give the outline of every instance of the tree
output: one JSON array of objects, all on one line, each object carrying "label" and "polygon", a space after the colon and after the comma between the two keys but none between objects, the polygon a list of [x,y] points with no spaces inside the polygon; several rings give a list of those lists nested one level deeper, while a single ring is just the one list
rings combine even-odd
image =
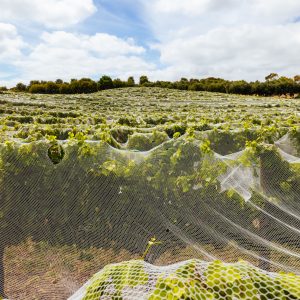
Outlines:
[{"label": "tree", "polygon": [[189,82],[187,78],[181,78],[180,81],[175,82],[175,85],[177,89],[182,90],[188,90]]},{"label": "tree", "polygon": [[70,84],[66,83],[64,83],[60,85],[59,92],[61,94],[71,94],[72,92],[70,86]]},{"label": "tree", "polygon": [[56,79],[55,83],[58,84],[63,84],[63,80],[61,79]]},{"label": "tree", "polygon": [[139,84],[140,85],[144,85],[150,82],[149,81],[149,80],[147,76],[143,75],[140,77]]},{"label": "tree", "polygon": [[46,93],[46,85],[44,84],[32,84],[29,88],[29,92],[32,93],[38,94],[42,94]]},{"label": "tree", "polygon": [[54,82],[50,81],[45,84],[46,89],[46,93],[49,94],[55,94],[59,93],[59,85]]},{"label": "tree", "polygon": [[277,78],[279,77],[277,73],[271,73],[265,77],[266,82],[267,81],[270,81],[275,79],[279,79]]},{"label": "tree", "polygon": [[251,85],[245,81],[243,80],[239,80],[241,81],[233,81],[233,82],[229,84],[228,89],[228,93],[241,94],[247,95],[251,94]]},{"label": "tree", "polygon": [[135,81],[133,76],[130,76],[127,81],[127,86],[131,87],[135,86]]},{"label": "tree", "polygon": [[103,76],[102,76],[98,82],[98,86],[99,90],[113,89],[112,88],[114,87],[113,82],[111,78],[112,77],[110,77],[106,75],[105,75]]},{"label": "tree", "polygon": [[114,88],[121,88],[126,87],[127,83],[118,78],[113,80],[113,84]]},{"label": "tree", "polygon": [[29,84],[30,85],[42,83],[38,80],[31,80]]},{"label": "tree", "polygon": [[98,89],[97,84],[96,82],[89,78],[83,78],[78,81],[77,82],[77,92],[80,93],[90,93],[97,92]]},{"label": "tree", "polygon": [[15,90],[19,92],[23,92],[26,91],[26,87],[27,89],[26,85],[20,82],[20,83],[17,84]]}]

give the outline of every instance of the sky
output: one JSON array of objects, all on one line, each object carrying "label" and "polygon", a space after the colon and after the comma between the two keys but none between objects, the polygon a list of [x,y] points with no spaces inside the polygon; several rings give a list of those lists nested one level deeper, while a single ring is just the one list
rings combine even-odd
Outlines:
[{"label": "sky", "polygon": [[19,82],[27,83],[31,80],[50,80],[89,77],[96,80],[105,74],[115,78],[127,79],[131,75],[137,78],[142,75],[146,75],[152,80],[176,80],[182,77],[192,78],[217,77],[233,80],[243,79],[248,80],[263,80],[266,75],[272,72],[285,76],[293,76],[300,73],[300,0],[294,0],[112,0],[0,0],[0,85],[12,86]]}]

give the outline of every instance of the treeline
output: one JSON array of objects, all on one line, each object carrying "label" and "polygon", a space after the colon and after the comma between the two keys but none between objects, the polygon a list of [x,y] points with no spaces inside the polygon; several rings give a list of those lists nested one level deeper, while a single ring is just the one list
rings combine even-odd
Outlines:
[{"label": "treeline", "polygon": [[212,77],[203,79],[193,79],[181,78],[181,81],[171,82],[167,81],[145,82],[141,85],[183,90],[200,91],[217,92],[231,94],[253,95],[268,96],[276,96],[287,95],[294,96],[300,94],[300,75],[294,76],[294,78],[280,77],[276,73],[272,73],[266,77],[264,82],[257,81],[253,82],[248,82],[244,80],[231,81],[220,78],[216,78]]},{"label": "treeline", "polygon": [[[127,81],[123,81],[120,79],[114,79],[105,75],[100,78],[98,82],[88,78],[83,78],[79,80],[73,79],[69,82],[65,82],[60,79],[53,81],[31,81],[28,86],[20,82],[10,90],[18,92],[25,92],[43,94],[69,94],[92,93],[102,90],[127,87],[140,86],[168,88],[172,89],[198,91],[205,91],[235,94],[269,96],[278,95],[288,95],[292,96],[300,94],[300,75],[293,76],[295,78],[279,77],[277,73],[272,73],[265,77],[265,81],[248,82],[243,80],[231,81],[220,78],[211,77],[203,79],[192,79],[182,78],[178,81],[173,82],[169,81],[159,81],[151,82],[147,76],[141,76],[137,85],[133,77],[129,77]],[[5,92],[5,86],[1,89]]]},{"label": "treeline", "polygon": [[135,86],[135,82],[133,77],[129,77],[127,81],[123,81],[119,79],[112,80],[111,77],[105,75],[101,77],[99,81],[95,81],[89,78],[83,78],[78,80],[72,78],[70,82],[65,82],[61,79],[57,79],[56,81],[42,81],[34,80],[30,81],[29,86],[22,83],[19,83],[14,87],[11,90],[18,92],[27,92],[35,94],[72,94],[93,93],[101,90],[126,87],[131,87]]}]

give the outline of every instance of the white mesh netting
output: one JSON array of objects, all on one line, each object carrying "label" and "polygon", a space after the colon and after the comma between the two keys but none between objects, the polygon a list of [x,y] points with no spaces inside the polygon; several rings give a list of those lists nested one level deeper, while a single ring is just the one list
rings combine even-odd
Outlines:
[{"label": "white mesh netting", "polygon": [[97,274],[76,293],[68,300],[119,299],[147,299],[151,300],[178,299],[253,299],[299,299],[300,295],[299,287],[300,283],[300,278],[290,274],[281,274],[266,272],[259,269],[247,263],[242,261],[238,263],[227,264],[217,261],[210,263],[197,260],[190,260],[165,267],[159,267],[148,264],[142,261],[131,261],[105,267],[102,271]]},{"label": "white mesh netting", "polygon": [[232,96],[139,88],[102,92],[96,95],[46,96],[9,95],[1,100],[0,133],[0,298],[18,299],[125,300],[129,299],[172,300],[216,299],[221,300],[249,299],[254,300],[276,299],[281,300],[300,299],[300,141],[298,100],[283,101],[279,99]]},{"label": "white mesh netting", "polygon": [[[28,269],[36,275],[31,283],[34,289],[35,280],[47,280],[38,276],[47,267],[61,283],[41,298],[37,290],[37,299],[66,299],[82,285],[82,281],[106,266],[70,299],[254,299],[299,299],[300,243],[300,221],[299,216],[300,178],[297,154],[297,142],[292,148],[291,137],[286,136],[273,145],[251,143],[245,150],[227,155],[221,155],[214,152],[206,137],[196,133],[192,136],[187,135],[166,141],[149,151],[141,152],[118,150],[103,142],[76,141],[54,142],[39,141],[28,143],[8,142],[1,145],[1,242],[2,246],[13,245],[22,256],[21,242],[35,254],[35,261],[28,261]],[[85,263],[84,277],[79,267],[78,260]],[[17,288],[20,282],[9,282]],[[129,261],[114,265],[107,265],[120,261]]]}]

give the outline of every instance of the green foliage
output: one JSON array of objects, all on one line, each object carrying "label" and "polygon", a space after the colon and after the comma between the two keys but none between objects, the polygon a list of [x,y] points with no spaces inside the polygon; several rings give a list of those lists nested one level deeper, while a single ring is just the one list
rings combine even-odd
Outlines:
[{"label": "green foliage", "polygon": [[[298,80],[299,75],[296,75],[294,78],[280,77],[276,73],[272,73],[265,77],[265,82],[256,81],[254,82],[247,82],[243,80],[231,81],[212,77],[201,79],[193,79],[182,78],[178,81],[173,82],[163,81],[150,82],[146,75],[141,76],[139,80],[139,86],[158,87],[171,89],[195,91],[203,91],[234,94],[247,95],[251,95],[270,96],[274,95],[290,97],[300,93],[300,80]],[[103,90],[117,88],[132,87],[136,85],[133,76],[129,77],[127,81],[123,81],[118,78],[114,79],[104,74],[97,83],[91,79],[87,78],[83,78],[79,80],[72,79],[70,83],[64,82],[60,79],[53,82],[49,81],[47,82],[34,80],[27,86],[19,82],[12,90],[19,92],[29,91],[30,93],[47,94],[67,94],[88,93],[92,93],[98,90]]]},{"label": "green foliage", "polygon": [[104,296],[108,293],[106,289],[108,285],[112,285],[116,291],[108,294],[115,299],[122,299],[122,292],[125,287],[133,288],[140,285],[146,285],[149,279],[149,275],[145,272],[144,268],[143,261],[128,261],[120,264],[107,266],[99,273],[94,276],[91,280],[91,284],[87,287],[87,291],[85,295],[82,300],[95,300],[100,298]]},{"label": "green foliage", "polygon": [[56,80],[56,82],[49,81],[47,82],[32,81],[27,89],[30,93],[37,94],[74,94],[93,93],[98,91],[98,87],[96,82],[88,78],[83,78],[79,80],[73,80],[69,83],[64,82],[61,80]]},{"label": "green foliage", "polygon": [[135,82],[134,77],[130,76],[127,81],[127,85],[128,87],[132,87],[135,86]]},{"label": "green foliage", "polygon": [[53,144],[49,147],[48,151],[48,155],[50,159],[53,163],[53,164],[57,164],[61,162],[64,156],[64,151],[61,145],[57,144]]},{"label": "green foliage", "polygon": [[[176,226],[180,231],[180,236],[186,236],[203,248],[226,247],[227,242],[237,244],[236,248],[258,256],[259,247],[250,239],[239,238],[240,229],[255,235],[252,221],[259,217],[260,210],[274,213],[274,220],[268,224],[266,232],[258,233],[277,247],[296,247],[289,251],[298,251],[298,239],[284,226],[278,226],[276,219],[280,219],[277,205],[284,203],[291,207],[297,207],[300,193],[299,166],[295,163],[287,163],[272,144],[289,132],[287,145],[294,151],[299,151],[299,120],[296,115],[299,104],[297,99],[287,101],[276,98],[261,98],[140,87],[110,90],[88,95],[16,95],[11,92],[1,95],[0,136],[0,187],[2,200],[0,227],[6,244],[16,244],[30,236],[36,241],[45,241],[57,245],[71,244],[83,249],[91,247],[116,250],[124,248],[133,255],[144,250],[140,245],[144,243],[126,242],[149,239],[143,230],[164,239],[163,247],[180,252],[187,245],[171,230],[166,234],[166,227]],[[220,177],[224,178],[238,167],[250,169],[256,181],[263,177],[262,188],[253,188],[250,181],[248,191],[251,197],[247,203],[234,185],[224,189]],[[299,225],[289,214],[283,214],[288,226],[295,228]],[[276,257],[275,250],[272,259],[283,259],[290,265],[287,254]],[[157,222],[158,211],[165,222]],[[79,85],[75,79],[68,86]],[[88,258],[83,254],[81,259],[88,262]],[[188,81],[184,78],[180,84],[185,85]],[[32,86],[46,83],[31,82]],[[15,219],[22,230],[17,230]],[[208,81],[217,84],[217,78]],[[153,255],[159,255],[159,246]],[[248,178],[240,178],[243,184]],[[271,177],[279,172],[281,176]],[[259,173],[262,165],[264,172]]]},{"label": "green foliage", "polygon": [[[82,78],[82,79],[71,82],[69,88],[72,93],[76,93],[80,94],[87,93],[93,93],[97,91],[98,89],[97,83],[88,78]],[[68,91],[64,91],[68,94],[70,92]]]},{"label": "green foliage", "polygon": [[[216,261],[209,263],[205,263],[198,260],[192,260],[182,263],[173,272],[169,272],[167,267],[157,268],[156,272],[160,272],[157,277],[154,290],[146,291],[143,296],[150,300],[184,300],[197,299],[201,300],[212,299],[226,299],[230,300],[237,299],[246,299],[250,300],[261,299],[278,299],[282,300],[295,299],[299,299],[300,295],[300,277],[294,274],[279,273],[277,274],[264,272],[243,261],[233,264],[225,264],[220,261]],[[133,293],[133,288],[138,287],[143,290],[143,286],[150,285],[149,280],[152,276],[150,267],[146,268],[142,261],[130,261],[114,265],[109,265],[91,279],[91,283],[87,286],[84,300],[95,300],[103,297],[109,297],[113,299],[127,299],[129,293]]]},{"label": "green foliage", "polygon": [[8,88],[5,86],[0,86],[0,93],[8,91]]},{"label": "green foliage", "polygon": [[151,134],[146,134],[136,133],[132,135],[129,136],[127,146],[128,149],[132,149],[136,150],[145,151],[149,150],[159,145],[168,140],[168,136],[165,132],[161,132],[155,131]]},{"label": "green foliage", "polygon": [[98,82],[99,91],[100,90],[112,89],[114,86],[114,84],[111,78],[112,77],[110,77],[106,75],[102,76]]},{"label": "green foliage", "polygon": [[143,86],[144,85],[150,82],[149,81],[149,80],[147,76],[144,75],[140,77],[139,81],[139,85]]},{"label": "green foliage", "polygon": [[276,73],[271,73],[265,77],[265,80],[268,81],[273,80],[277,78],[278,78],[278,74]]},{"label": "green foliage", "polygon": [[176,139],[180,137],[181,135],[181,133],[180,132],[176,132],[173,134],[173,138]]},{"label": "green foliage", "polygon": [[46,88],[45,84],[33,84],[29,86],[28,90],[30,93],[37,94],[42,94],[46,93]]},{"label": "green foliage", "polygon": [[19,92],[23,92],[26,91],[26,87],[27,88],[25,84],[21,83],[18,83],[15,88],[15,90]]},{"label": "green foliage", "polygon": [[205,140],[205,142],[204,140],[200,146],[200,149],[202,153],[210,154],[212,152],[211,149],[210,145],[211,145],[210,141],[209,140]]}]

